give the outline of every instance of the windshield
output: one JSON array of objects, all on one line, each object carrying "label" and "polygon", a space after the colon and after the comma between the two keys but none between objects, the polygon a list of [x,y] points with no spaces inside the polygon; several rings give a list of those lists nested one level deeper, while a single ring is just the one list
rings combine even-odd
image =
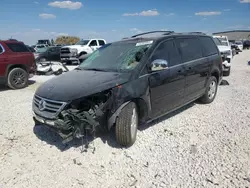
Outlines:
[{"label": "windshield", "polygon": [[41,48],[37,48],[36,53],[42,53],[47,51],[47,48],[45,47]]},{"label": "windshield", "polygon": [[81,40],[74,45],[87,45],[89,41],[90,40]]},{"label": "windshield", "polygon": [[44,48],[46,46],[44,45],[37,45],[36,48]]},{"label": "windshield", "polygon": [[236,42],[235,43],[235,44],[240,45],[244,44],[243,43],[239,41],[238,41]]},{"label": "windshield", "polygon": [[126,72],[135,69],[140,62],[143,56],[152,44],[153,40],[149,42],[133,43],[124,42],[126,43],[113,43],[105,45],[94,52],[78,67],[81,69],[94,69],[102,71],[124,72]]}]

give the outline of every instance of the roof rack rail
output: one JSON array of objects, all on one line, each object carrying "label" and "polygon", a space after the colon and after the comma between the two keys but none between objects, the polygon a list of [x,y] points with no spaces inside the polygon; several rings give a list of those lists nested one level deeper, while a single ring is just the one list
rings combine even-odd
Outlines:
[{"label": "roof rack rail", "polygon": [[131,36],[131,38],[135,38],[135,37],[148,34],[155,33],[160,33],[158,32],[163,33],[163,35],[167,35],[175,32],[173,31],[148,31],[150,32],[146,32]]},{"label": "roof rack rail", "polygon": [[203,32],[189,32],[187,33],[194,34],[200,34],[207,35]]}]

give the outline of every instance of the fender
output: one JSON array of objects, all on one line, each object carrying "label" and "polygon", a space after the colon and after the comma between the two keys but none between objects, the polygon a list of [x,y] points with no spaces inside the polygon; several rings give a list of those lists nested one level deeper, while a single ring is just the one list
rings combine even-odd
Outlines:
[{"label": "fender", "polygon": [[6,69],[5,76],[7,77],[10,70],[10,69],[15,68],[22,68],[26,70],[27,72],[29,68],[29,66],[25,64],[8,64]]},{"label": "fender", "polygon": [[110,129],[116,121],[116,119],[119,115],[122,109],[129,103],[131,102],[129,101],[124,103],[114,112],[116,113],[112,113],[114,114],[108,119],[108,128],[110,131]]}]

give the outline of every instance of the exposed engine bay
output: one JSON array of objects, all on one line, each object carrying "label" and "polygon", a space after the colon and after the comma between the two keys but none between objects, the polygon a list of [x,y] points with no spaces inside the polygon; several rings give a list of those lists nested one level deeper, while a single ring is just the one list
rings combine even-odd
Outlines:
[{"label": "exposed engine bay", "polygon": [[63,143],[66,143],[70,141],[75,137],[80,138],[84,137],[88,135],[92,135],[95,136],[95,133],[98,128],[102,130],[107,130],[107,120],[111,107],[112,95],[111,91],[105,91],[107,92],[102,92],[85,98],[81,100],[73,102],[64,110],[59,114],[59,119],[55,121],[55,128],[59,130],[59,134],[63,139]]}]

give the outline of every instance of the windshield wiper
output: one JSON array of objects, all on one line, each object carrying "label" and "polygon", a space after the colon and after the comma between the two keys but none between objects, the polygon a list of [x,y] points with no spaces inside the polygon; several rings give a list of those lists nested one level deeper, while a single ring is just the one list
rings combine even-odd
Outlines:
[{"label": "windshield wiper", "polygon": [[96,68],[84,68],[80,70],[86,70],[99,71],[107,72],[107,70]]},{"label": "windshield wiper", "polygon": [[76,68],[74,69],[76,70],[84,70],[82,68],[78,67]]}]

